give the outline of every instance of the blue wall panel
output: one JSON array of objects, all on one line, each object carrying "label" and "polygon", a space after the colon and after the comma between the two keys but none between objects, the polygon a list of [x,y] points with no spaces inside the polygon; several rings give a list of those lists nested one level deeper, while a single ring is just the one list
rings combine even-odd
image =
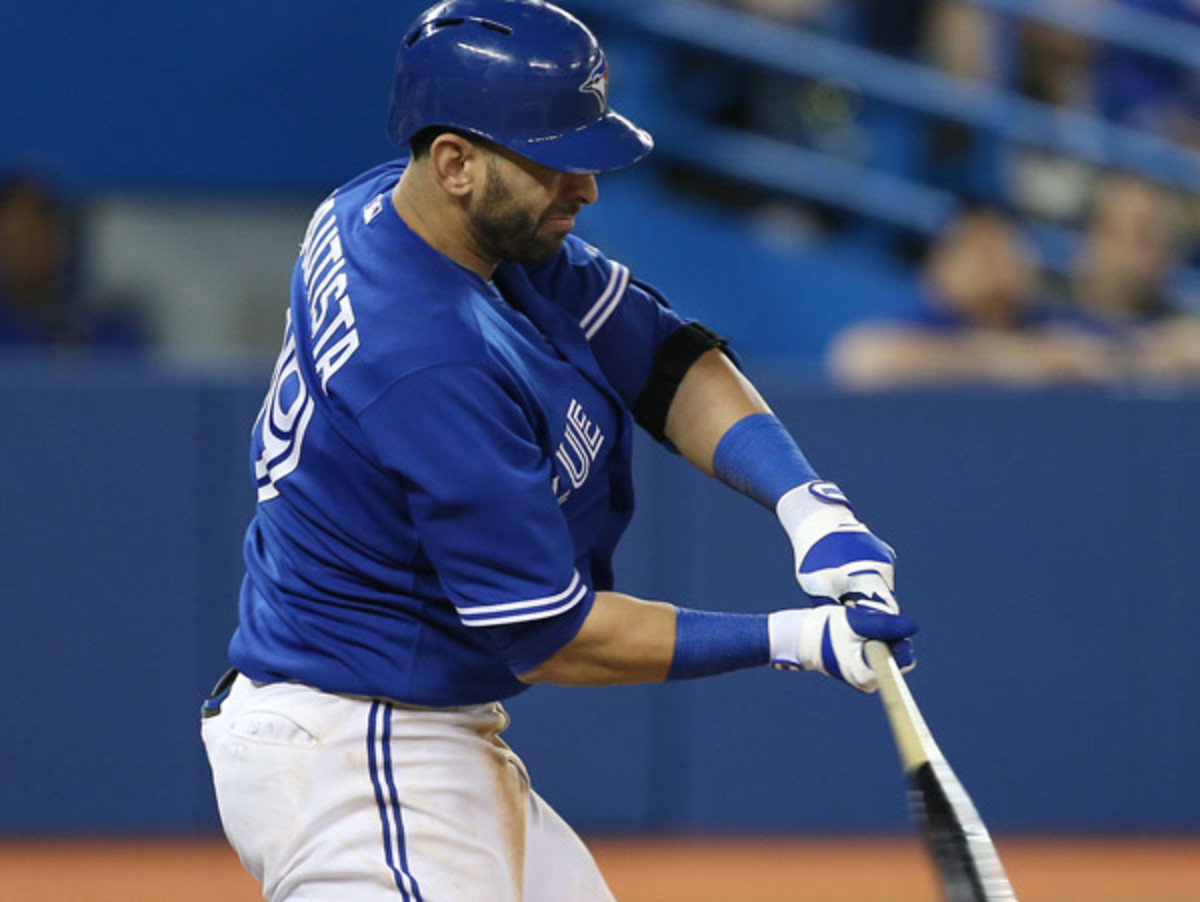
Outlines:
[{"label": "blue wall panel", "polygon": [[[194,747],[184,728],[190,718],[179,702],[193,689],[202,562],[197,557],[202,442],[195,416],[195,391],[122,373],[89,372],[83,380],[22,378],[0,381],[0,409],[5,426],[0,433],[0,471],[3,625],[0,629],[0,672],[10,733],[0,748],[0,773],[4,773],[3,819],[37,829],[105,828],[142,829],[176,825],[202,816],[194,786]],[[128,793],[131,783],[147,791]]]},{"label": "blue wall panel", "polygon": [[0,30],[0,110],[4,110],[5,126],[0,132],[0,164],[35,161],[76,186],[94,186],[280,189],[310,187],[323,193],[355,172],[393,154],[384,132],[392,61],[403,28],[426,4],[416,0],[357,0],[352,8],[319,0],[275,0],[250,4],[222,0],[201,4],[138,3],[127,0],[99,4],[81,0],[44,0],[36,4],[3,3],[3,26]]},{"label": "blue wall panel", "polygon": [[[822,473],[843,483],[872,527],[898,548],[901,599],[923,625],[912,684],[943,747],[995,830],[1200,830],[1200,720],[1189,690],[1200,676],[1193,649],[1200,616],[1191,594],[1200,580],[1198,547],[1200,398],[1137,398],[1103,394],[964,393],[848,396],[783,384],[767,391]],[[245,443],[266,372],[215,380],[139,369],[44,370],[28,367],[0,371],[0,690],[13,732],[0,749],[0,831],[17,832],[211,830],[216,818],[197,729],[197,703],[219,672],[234,617],[242,532],[251,510]],[[597,831],[842,831],[907,829],[901,779],[878,702],[816,676],[762,670],[686,684],[601,690],[536,689],[512,701],[510,742],[524,755],[539,790],[581,829]],[[645,441],[638,445],[639,512],[618,557],[618,580],[630,592],[711,609],[768,610],[796,603],[787,543],[770,515]]]}]

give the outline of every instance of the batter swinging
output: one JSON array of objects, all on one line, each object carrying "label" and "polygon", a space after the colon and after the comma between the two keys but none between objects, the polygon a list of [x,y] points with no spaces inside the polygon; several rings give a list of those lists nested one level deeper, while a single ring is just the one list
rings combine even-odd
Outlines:
[{"label": "batter swinging", "polygon": [[[674,312],[651,286],[571,234],[577,212],[597,199],[596,174],[630,166],[651,150],[651,137],[608,107],[606,58],[587,27],[556,6],[532,0],[447,0],[421,14],[400,41],[392,98],[389,133],[411,153],[338,187],[314,212],[295,266],[282,351],[254,430],[250,461],[259,504],[247,534],[239,626],[229,648],[233,669],[204,704],[203,732],[225,833],[269,900],[559,901],[613,898],[581,840],[532,789],[522,763],[499,738],[508,721],[500,702],[538,682],[588,686],[694,678],[754,666],[818,670],[869,692],[875,681],[861,654],[865,637],[889,640],[901,662],[911,662],[912,621],[897,614],[891,551],[859,522],[836,485],[820,481],[782,425],[725,354],[723,339]],[[634,420],[689,461],[775,511],[794,546],[796,579],[817,604],[759,615],[702,612],[614,592],[610,556],[633,511],[629,453]]]}]

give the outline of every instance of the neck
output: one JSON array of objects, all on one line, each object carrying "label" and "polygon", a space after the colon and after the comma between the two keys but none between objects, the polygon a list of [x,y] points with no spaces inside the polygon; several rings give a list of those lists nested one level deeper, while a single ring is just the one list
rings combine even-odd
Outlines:
[{"label": "neck", "polygon": [[396,212],[409,228],[430,246],[460,265],[490,281],[498,262],[486,258],[475,248],[466,225],[466,211],[465,204],[437,189],[421,176],[420,163],[410,163],[392,192],[391,199]]},{"label": "neck", "polygon": [[1145,286],[1139,285],[1115,272],[1109,273],[1093,269],[1084,273],[1076,280],[1077,288],[1076,292],[1081,304],[1092,312],[1105,317],[1119,319],[1135,316],[1143,303],[1146,293]]}]

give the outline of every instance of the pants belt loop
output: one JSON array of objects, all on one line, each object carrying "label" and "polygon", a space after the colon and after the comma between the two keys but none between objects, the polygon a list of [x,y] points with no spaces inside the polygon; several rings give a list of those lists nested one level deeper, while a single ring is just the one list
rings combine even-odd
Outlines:
[{"label": "pants belt loop", "polygon": [[239,674],[239,671],[231,667],[219,679],[208,696],[203,702],[201,708],[201,715],[203,720],[220,714],[222,704],[228,695],[233,683]]}]

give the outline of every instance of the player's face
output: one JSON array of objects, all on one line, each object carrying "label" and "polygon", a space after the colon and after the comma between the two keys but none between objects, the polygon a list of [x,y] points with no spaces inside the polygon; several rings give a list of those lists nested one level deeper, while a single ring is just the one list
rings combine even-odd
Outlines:
[{"label": "player's face", "polygon": [[489,151],[483,189],[474,198],[470,209],[468,226],[481,253],[486,259],[524,263],[544,262],[557,253],[565,237],[573,229],[575,216],[584,204],[593,203],[597,197],[595,176],[564,173],[538,164],[500,148]]}]

